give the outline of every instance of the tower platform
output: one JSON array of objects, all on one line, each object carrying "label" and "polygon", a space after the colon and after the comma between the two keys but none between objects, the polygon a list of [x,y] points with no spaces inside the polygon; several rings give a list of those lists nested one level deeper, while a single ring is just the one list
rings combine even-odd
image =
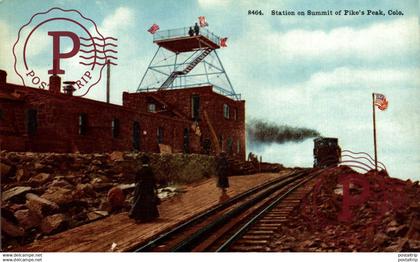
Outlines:
[{"label": "tower platform", "polygon": [[190,36],[188,32],[190,27],[185,27],[181,28],[161,31],[156,32],[153,37],[153,42],[159,46],[164,48],[170,51],[175,53],[190,52],[195,50],[208,48],[212,49],[216,49],[220,48],[220,38],[205,28],[200,28],[199,35]]}]

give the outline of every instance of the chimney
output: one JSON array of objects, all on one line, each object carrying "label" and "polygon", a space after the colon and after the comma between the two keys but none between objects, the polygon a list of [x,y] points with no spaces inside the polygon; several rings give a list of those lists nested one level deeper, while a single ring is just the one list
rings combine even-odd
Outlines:
[{"label": "chimney", "polygon": [[6,86],[7,76],[7,72],[3,70],[0,70],[0,88],[2,88]]},{"label": "chimney", "polygon": [[76,90],[73,85],[77,82],[71,81],[64,81],[66,82],[62,82],[66,85],[63,88],[65,94],[68,94],[66,95],[72,96],[74,91]]},{"label": "chimney", "polygon": [[56,94],[60,93],[61,87],[61,79],[58,75],[54,74],[50,76],[49,81],[49,91]]}]

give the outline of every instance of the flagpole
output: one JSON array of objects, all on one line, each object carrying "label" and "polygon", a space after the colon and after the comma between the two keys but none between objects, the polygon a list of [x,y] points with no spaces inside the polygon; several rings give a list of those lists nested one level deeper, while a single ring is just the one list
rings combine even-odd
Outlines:
[{"label": "flagpole", "polygon": [[374,144],[374,149],[375,167],[375,171],[377,171],[377,150],[376,133],[376,126],[375,109],[375,95],[376,94],[372,93],[372,100],[373,118],[373,126]]}]

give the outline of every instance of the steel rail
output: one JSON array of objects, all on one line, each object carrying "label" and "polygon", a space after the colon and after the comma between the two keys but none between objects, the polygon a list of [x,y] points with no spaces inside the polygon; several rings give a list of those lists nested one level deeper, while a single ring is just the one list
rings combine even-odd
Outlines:
[{"label": "steel rail", "polygon": [[250,219],[232,235],[217,248],[214,252],[225,252],[230,246],[247,232],[251,226],[257,222],[261,217],[270,211],[282,201],[291,193],[301,186],[320,174],[324,170],[319,170],[307,178],[295,185],[286,192],[279,197],[258,213]]},{"label": "steel rail", "polygon": [[301,178],[307,174],[309,170],[302,170],[298,175],[294,175],[291,179],[281,181],[276,185],[268,189],[259,195],[236,208],[222,215],[214,221],[210,223],[176,245],[169,250],[172,252],[185,252],[189,251],[198,243],[202,240],[208,235],[222,226],[228,221],[232,219],[264,199],[273,193],[277,191],[283,187]]},{"label": "steel rail", "polygon": [[139,247],[134,249],[134,252],[146,252],[151,251],[151,249],[170,239],[173,236],[183,231],[187,228],[202,221],[208,217],[224,209],[225,209],[250,196],[274,185],[281,182],[294,177],[298,173],[306,170],[301,170],[297,171],[295,170],[288,175],[265,183],[242,193],[201,213],[193,217],[187,221],[182,223],[150,240],[145,244],[144,244]]}]

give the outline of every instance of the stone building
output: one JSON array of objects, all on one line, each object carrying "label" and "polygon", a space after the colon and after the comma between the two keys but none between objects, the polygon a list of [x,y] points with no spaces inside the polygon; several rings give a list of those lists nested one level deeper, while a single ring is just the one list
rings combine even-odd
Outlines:
[{"label": "stone building", "polygon": [[123,93],[123,105],[117,105],[75,96],[71,94],[61,92],[61,81],[58,76],[51,76],[48,90],[7,83],[7,73],[0,69],[0,149],[12,151],[55,152],[78,152],[85,153],[135,150],[149,152],[166,152],[216,154],[218,148],[236,158],[245,159],[245,102],[241,100],[237,101],[213,91],[213,86],[204,86],[179,89],[171,89],[149,92]]}]

